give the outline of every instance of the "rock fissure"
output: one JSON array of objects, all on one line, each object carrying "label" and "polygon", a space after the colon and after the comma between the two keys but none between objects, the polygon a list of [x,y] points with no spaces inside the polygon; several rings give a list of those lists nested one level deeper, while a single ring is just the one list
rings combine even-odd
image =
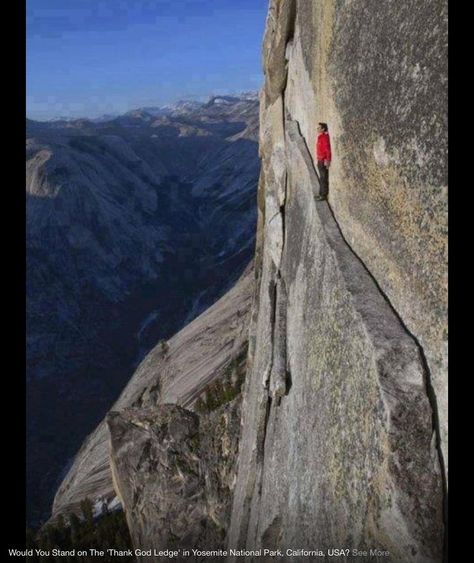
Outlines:
[{"label": "rock fissure", "polygon": [[270,387],[269,392],[273,399],[277,399],[283,397],[287,392],[286,382],[287,378],[286,334],[286,288],[282,277],[278,274],[275,291],[276,295],[274,304],[275,308],[275,314],[273,336],[273,342],[272,365],[270,380]]},{"label": "rock fissure", "polygon": [[271,223],[274,219],[280,215],[281,215],[281,207],[280,210],[278,212],[274,213],[274,215],[268,219],[268,223]]}]

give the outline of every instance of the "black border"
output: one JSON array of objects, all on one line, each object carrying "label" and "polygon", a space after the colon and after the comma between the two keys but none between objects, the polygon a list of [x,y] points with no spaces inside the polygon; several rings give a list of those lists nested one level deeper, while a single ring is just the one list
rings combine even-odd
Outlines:
[{"label": "black border", "polygon": [[[4,4],[3,30],[2,35],[3,91],[4,95],[3,114],[6,124],[3,130],[5,144],[3,166],[4,180],[2,184],[3,219],[1,223],[3,247],[3,294],[5,315],[2,324],[4,329],[2,415],[2,478],[4,521],[2,535],[3,552],[8,558],[8,548],[23,548],[25,540],[26,507],[25,480],[26,453],[25,356],[25,296],[26,258],[24,174],[24,154],[26,93],[26,2],[15,0]],[[455,294],[464,301],[470,301],[469,287],[454,292],[455,269],[462,266],[455,251],[459,228],[472,222],[456,208],[454,189],[470,194],[472,181],[469,177],[464,180],[457,177],[456,164],[467,163],[465,169],[469,172],[470,159],[467,154],[462,158],[460,152],[467,147],[461,139],[460,119],[464,124],[464,118],[471,113],[472,102],[467,99],[471,89],[470,58],[466,50],[455,49],[463,33],[470,37],[468,30],[463,31],[455,17],[452,1],[449,7],[449,99],[448,107],[449,123],[449,240],[449,331],[450,383],[453,383],[455,367],[455,338],[458,332],[455,322]],[[456,424],[455,393],[454,384],[450,384],[450,472],[456,471],[456,439],[463,439],[463,466],[470,467],[470,445],[469,430],[461,438],[457,432],[468,428]],[[466,555],[470,550],[469,534],[460,544],[458,524],[450,526],[450,551],[453,559],[456,545]],[[466,95],[464,100],[455,100],[454,66],[460,63]],[[456,387],[466,389],[472,370],[463,370],[458,375],[466,381],[457,381]],[[457,480],[450,478],[450,500],[457,489]],[[464,257],[466,267],[471,263],[470,251]],[[452,523],[454,502],[449,501]],[[470,149],[473,142],[467,138],[466,142]],[[470,402],[472,397],[468,393],[465,398]],[[456,56],[461,56],[462,60],[456,63]],[[470,210],[470,206],[465,204],[464,211]],[[467,130],[472,136],[472,129]],[[460,115],[461,107],[464,115]]]},{"label": "black border", "polygon": [[4,96],[2,111],[6,124],[3,130],[4,146],[3,150],[2,185],[3,220],[1,224],[3,248],[2,273],[4,309],[2,323],[4,331],[2,403],[1,415],[2,421],[2,503],[4,510],[2,541],[5,550],[4,555],[8,557],[8,548],[23,548],[25,543],[26,503],[26,403],[25,375],[26,361],[25,338],[26,293],[25,288],[26,269],[25,200],[24,183],[25,179],[24,166],[26,87],[26,4],[20,0],[4,4],[2,43],[2,89]]}]

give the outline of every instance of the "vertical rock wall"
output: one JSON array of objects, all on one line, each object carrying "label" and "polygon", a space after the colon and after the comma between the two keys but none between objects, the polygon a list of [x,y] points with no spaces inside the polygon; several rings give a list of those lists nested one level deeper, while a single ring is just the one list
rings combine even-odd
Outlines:
[{"label": "vertical rock wall", "polygon": [[[330,202],[345,238],[373,275],[408,329],[420,343],[429,367],[439,413],[442,447],[447,468],[447,90],[447,2],[443,0],[409,2],[385,0],[309,1],[294,2],[296,12],[294,28],[286,48],[288,62],[274,61],[268,53],[264,53],[266,69],[272,64],[288,68],[285,107],[299,123],[304,137],[313,156],[317,122],[322,121],[329,123],[334,156],[330,174]],[[279,23],[284,15],[280,10],[278,18]]]},{"label": "vertical rock wall", "polygon": [[[342,547],[388,550],[390,561],[441,561],[444,535],[443,508],[446,485],[446,96],[446,2],[271,0],[263,49],[265,84],[261,98],[260,149],[262,168],[259,190],[259,230],[257,241],[259,288],[250,335],[249,372],[245,388],[238,470],[230,532],[230,548],[321,548]],[[328,122],[333,146],[329,203],[313,200],[319,185],[313,163],[317,121]]]}]

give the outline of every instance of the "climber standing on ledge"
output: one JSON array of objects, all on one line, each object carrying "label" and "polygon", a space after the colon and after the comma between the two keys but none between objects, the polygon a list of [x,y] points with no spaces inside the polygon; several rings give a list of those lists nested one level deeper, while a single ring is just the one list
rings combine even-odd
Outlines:
[{"label": "climber standing on ledge", "polygon": [[331,160],[331,147],[327,123],[318,123],[318,134],[316,144],[316,156],[320,182],[320,191],[317,200],[322,200],[327,199],[329,186],[329,168]]}]

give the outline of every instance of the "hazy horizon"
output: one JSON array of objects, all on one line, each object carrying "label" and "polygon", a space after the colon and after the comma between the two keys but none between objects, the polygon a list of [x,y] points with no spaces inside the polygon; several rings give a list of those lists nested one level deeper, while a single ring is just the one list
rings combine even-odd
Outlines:
[{"label": "hazy horizon", "polygon": [[169,105],[181,100],[205,101],[212,95],[232,95],[241,92],[258,90],[263,80],[261,65],[261,46],[268,0],[241,0],[237,3],[230,0],[132,0],[70,0],[66,6],[61,0],[29,0],[27,4],[27,93],[26,114],[29,119],[43,121],[61,118],[96,118],[105,114],[119,115],[139,107]]},{"label": "hazy horizon", "polygon": [[159,103],[151,103],[144,105],[132,105],[123,110],[106,112],[98,112],[91,115],[82,114],[74,115],[57,114],[47,118],[43,117],[33,117],[27,110],[26,119],[39,122],[47,122],[65,119],[73,120],[84,119],[93,120],[108,115],[112,117],[118,117],[134,110],[146,108],[160,108],[173,105],[179,102],[196,102],[205,103],[213,97],[226,96],[238,96],[249,93],[258,93],[259,88],[252,90],[246,90],[215,92],[211,92],[207,95],[193,96],[176,96],[176,99],[171,100]]}]

